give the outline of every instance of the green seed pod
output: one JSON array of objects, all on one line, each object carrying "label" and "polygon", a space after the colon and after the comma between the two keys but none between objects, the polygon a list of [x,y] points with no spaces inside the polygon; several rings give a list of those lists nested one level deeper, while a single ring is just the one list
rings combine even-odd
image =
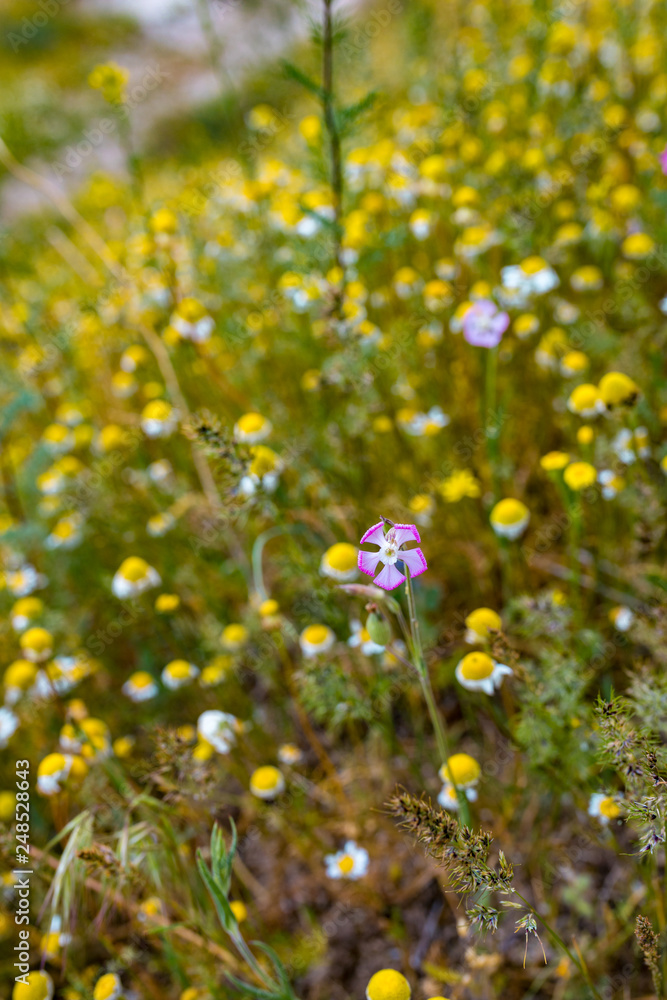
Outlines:
[{"label": "green seed pod", "polygon": [[368,615],[366,623],[366,628],[371,639],[375,643],[379,645],[386,645],[392,640],[392,632],[390,624],[387,620],[373,612]]}]

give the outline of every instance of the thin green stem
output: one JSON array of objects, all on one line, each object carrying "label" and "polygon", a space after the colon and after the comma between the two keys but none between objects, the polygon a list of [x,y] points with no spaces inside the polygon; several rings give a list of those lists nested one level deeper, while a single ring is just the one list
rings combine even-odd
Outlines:
[{"label": "thin green stem", "polygon": [[500,429],[496,422],[497,392],[497,348],[483,348],[484,366],[484,408],[482,416],[488,459],[490,468],[494,503],[498,500],[500,495],[499,454],[499,441]]},{"label": "thin green stem", "polygon": [[232,79],[224,64],[224,52],[223,45],[212,17],[209,5],[209,0],[197,0],[196,6],[202,31],[207,43],[209,59],[213,73],[218,77],[222,94],[227,90],[234,91],[235,87]]},{"label": "thin green stem", "polygon": [[[413,665],[419,677],[424,697],[435,734],[439,753],[442,763],[446,764],[451,754],[447,733],[437,706],[427,666],[424,657],[419,625],[417,615],[412,581],[409,569],[405,564],[406,582],[406,592],[408,604],[411,644],[411,652]],[[463,791],[457,785],[451,773],[450,780],[457,797],[463,823],[468,826],[472,825],[468,800]]]},{"label": "thin green stem", "polygon": [[[322,106],[325,125],[328,136],[330,161],[330,182],[333,200],[334,220],[334,255],[336,264],[344,273],[344,264],[342,252],[342,225],[344,182],[342,164],[341,141],[335,107],[334,84],[334,31],[332,11],[333,0],[323,0],[322,65]],[[335,305],[336,311],[340,312],[342,301],[339,294]]]}]

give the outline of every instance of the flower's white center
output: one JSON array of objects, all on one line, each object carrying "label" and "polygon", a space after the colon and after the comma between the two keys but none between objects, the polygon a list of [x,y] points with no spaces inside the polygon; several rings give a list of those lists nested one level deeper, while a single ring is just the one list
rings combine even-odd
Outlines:
[{"label": "flower's white center", "polygon": [[381,546],[381,558],[384,563],[390,565],[395,564],[399,557],[399,548],[394,531],[390,530],[386,535]]}]

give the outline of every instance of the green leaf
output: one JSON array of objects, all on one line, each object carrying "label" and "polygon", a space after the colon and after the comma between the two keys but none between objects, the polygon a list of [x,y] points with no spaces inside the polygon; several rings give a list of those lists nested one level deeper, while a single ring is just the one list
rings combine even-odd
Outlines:
[{"label": "green leaf", "polygon": [[341,132],[344,133],[348,132],[356,120],[372,107],[376,100],[378,95],[376,91],[371,91],[367,95],[357,102],[344,108],[338,110],[337,115]]},{"label": "green leaf", "polygon": [[226,978],[242,992],[260,1000],[277,1000],[281,997],[279,993],[262,989],[251,985],[228,972],[226,972]]},{"label": "green leaf", "polygon": [[315,95],[322,102],[324,98],[324,92],[321,86],[311,79],[292,63],[286,60],[282,60],[282,64],[285,74],[290,78],[301,84],[305,88]]},{"label": "green leaf", "polygon": [[259,950],[265,953],[270,960],[280,983],[283,988],[290,997],[294,996],[291,984],[282,961],[273,948],[261,941],[252,941],[251,944]]},{"label": "green leaf", "polygon": [[213,900],[221,924],[225,931],[231,933],[237,927],[237,922],[231,909],[225,894],[206,864],[202,856],[200,850],[197,853],[197,866],[200,874]]}]

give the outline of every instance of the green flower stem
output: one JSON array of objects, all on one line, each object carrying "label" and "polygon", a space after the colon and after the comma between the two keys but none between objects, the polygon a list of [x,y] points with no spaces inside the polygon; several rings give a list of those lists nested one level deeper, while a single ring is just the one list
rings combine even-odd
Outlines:
[{"label": "green flower stem", "polygon": [[579,551],[582,529],[582,510],[580,502],[576,496],[570,500],[569,507],[570,524],[568,534],[568,545],[572,577],[573,595],[573,605],[575,615],[580,615],[583,596],[581,578],[581,565],[579,557]]},{"label": "green flower stem", "polygon": [[483,411],[482,416],[488,459],[490,468],[494,503],[500,498],[499,467],[499,429],[495,424],[497,398],[497,348],[482,348],[484,360],[484,378]]},{"label": "green flower stem", "polygon": [[[408,604],[411,645],[412,663],[419,677],[423,693],[436,737],[439,755],[444,765],[451,755],[448,738],[444,724],[438,710],[427,666],[424,657],[414,597],[413,585],[409,569],[405,564],[406,582],[406,591]],[[469,803],[464,793],[456,784],[452,775],[450,775],[451,783],[455,790],[461,813],[462,820],[465,825],[470,826],[471,822]]]}]

